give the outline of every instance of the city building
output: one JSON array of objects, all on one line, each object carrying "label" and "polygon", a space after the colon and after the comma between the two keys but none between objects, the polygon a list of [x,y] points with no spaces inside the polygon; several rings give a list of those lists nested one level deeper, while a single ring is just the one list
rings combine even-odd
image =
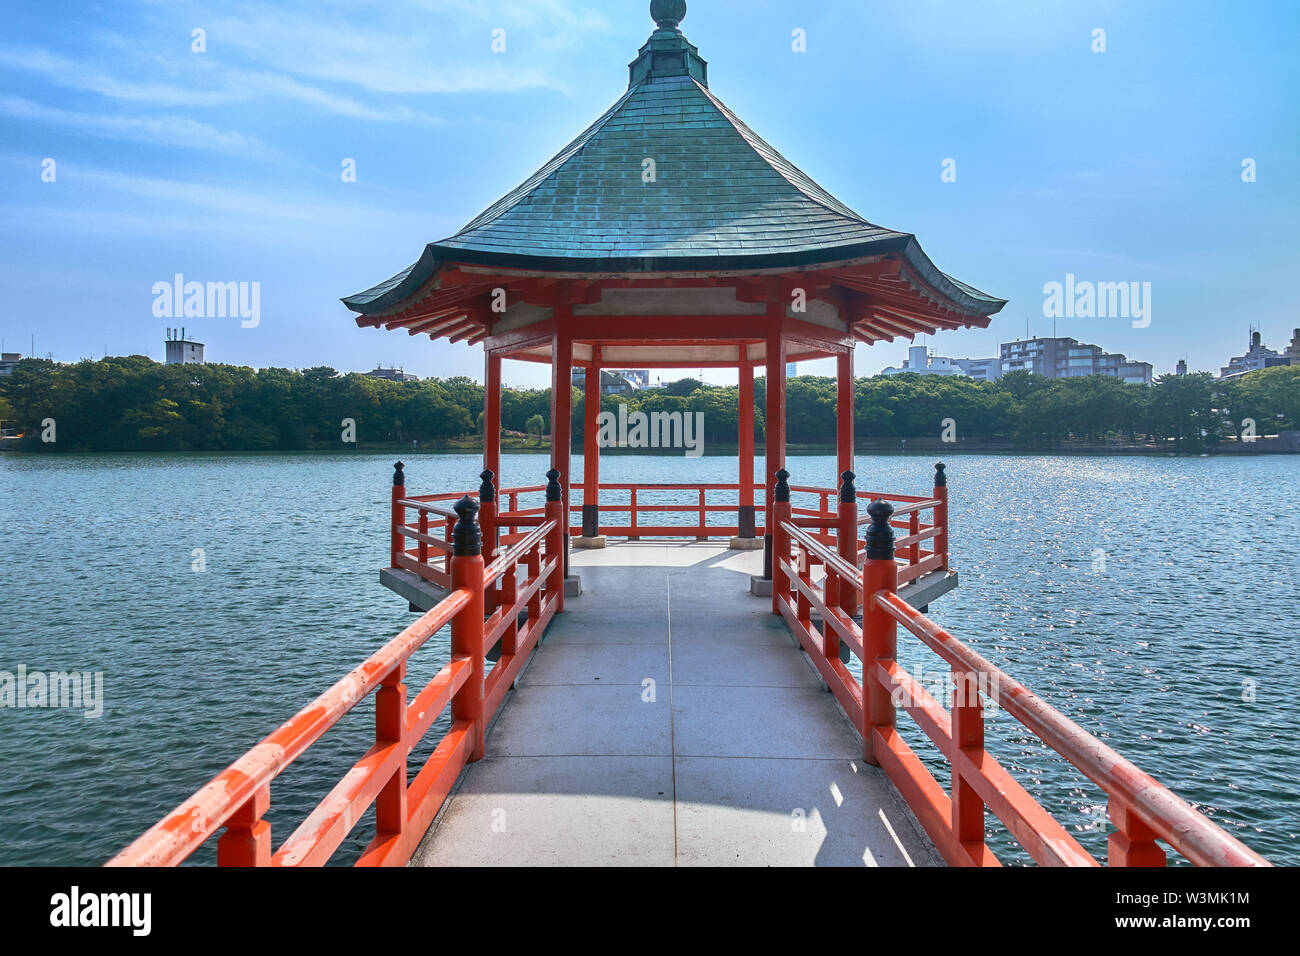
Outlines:
[{"label": "city building", "polygon": [[1020,369],[1051,378],[1083,377],[1097,375],[1113,377],[1129,383],[1151,384],[1154,368],[1150,363],[1130,361],[1121,353],[1107,353],[1097,346],[1080,342],[1073,338],[1036,338],[1001,344],[1002,375]]},{"label": "city building", "polygon": [[1002,360],[998,358],[980,359],[957,359],[932,355],[925,346],[914,346],[909,349],[909,357],[901,368],[891,367],[884,370],[883,375],[895,375],[910,372],[925,375],[961,375],[970,377],[978,381],[994,381],[1002,376]]},{"label": "city building", "polygon": [[[1252,328],[1250,333],[1249,348],[1245,355],[1231,358],[1228,365],[1221,369],[1220,379],[1229,378],[1246,374],[1250,372],[1276,366],[1284,366],[1292,364],[1289,358],[1263,345],[1261,332]],[[1296,332],[1300,336],[1300,329]],[[1288,355],[1292,354],[1288,349]]]},{"label": "city building", "polygon": [[406,373],[401,369],[387,369],[382,367],[378,367],[370,372],[364,373],[369,377],[373,377],[399,383],[406,382],[419,382],[418,376],[412,374]]},{"label": "city building", "polygon": [[[601,389],[603,394],[621,395],[636,391],[659,387],[651,384],[649,369],[616,370],[601,369]],[[573,386],[586,391],[586,368],[574,367],[572,371],[571,380]]]},{"label": "city building", "polygon": [[168,328],[165,344],[165,361],[167,365],[190,364],[205,364],[204,345],[195,341],[188,340],[183,328],[179,330]]},{"label": "city building", "polygon": [[1176,367],[1176,376],[1183,377],[1188,374],[1188,368],[1186,360],[1179,360]]},{"label": "city building", "polygon": [[1293,337],[1289,346],[1284,354],[1291,366],[1300,366],[1300,328],[1293,329]]},{"label": "city building", "polygon": [[786,375],[787,379],[793,378],[797,377],[797,363],[788,363],[786,369]]},{"label": "city building", "polygon": [[21,353],[6,353],[0,353],[0,376],[7,376],[11,374],[14,367],[21,361],[22,357]]}]

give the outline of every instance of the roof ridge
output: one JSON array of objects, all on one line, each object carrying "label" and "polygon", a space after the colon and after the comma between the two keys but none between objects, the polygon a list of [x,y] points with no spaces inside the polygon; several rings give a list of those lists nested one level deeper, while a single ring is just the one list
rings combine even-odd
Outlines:
[{"label": "roof ridge", "polygon": [[777,150],[746,124],[709,89],[696,81],[697,86],[756,153],[792,186],[809,199],[832,213],[855,222],[883,229],[887,228],[871,222],[837,199]]}]

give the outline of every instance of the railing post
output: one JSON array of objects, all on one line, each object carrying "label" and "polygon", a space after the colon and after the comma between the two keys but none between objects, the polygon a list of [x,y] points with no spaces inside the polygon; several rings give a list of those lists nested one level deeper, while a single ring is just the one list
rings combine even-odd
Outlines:
[{"label": "railing post", "polygon": [[780,601],[788,595],[790,585],[787,576],[781,568],[781,560],[789,558],[791,548],[790,537],[783,525],[791,519],[791,494],[788,480],[791,474],[783,468],[776,472],[775,477],[776,481],[771,512],[773,519],[773,527],[770,531],[773,543],[771,564],[772,594],[772,614],[780,614]]},{"label": "railing post", "polygon": [[872,522],[866,534],[866,555],[863,572],[863,694],[864,698],[862,735],[865,762],[879,766],[879,760],[875,752],[877,728],[894,727],[896,719],[895,707],[889,693],[877,678],[875,671],[877,663],[893,661],[896,655],[896,622],[875,602],[878,594],[895,592],[897,588],[897,566],[895,562],[894,533],[890,523],[894,508],[887,502],[878,499],[867,508]]},{"label": "railing post", "polygon": [[934,549],[941,557],[941,566],[944,571],[949,570],[949,510],[946,465],[938,462],[935,467],[936,471],[934,493],[934,497],[939,503],[934,509],[934,522],[938,530],[934,539]]},{"label": "railing post", "polygon": [[1114,867],[1164,867],[1167,863],[1166,852],[1155,842],[1156,834],[1125,805],[1116,798],[1111,796],[1107,813],[1117,830],[1108,837],[1108,865]]},{"label": "railing post", "polygon": [[271,835],[271,824],[262,818],[269,809],[270,797],[269,785],[258,789],[254,796],[239,808],[227,822],[225,831],[217,841],[217,863],[219,867],[270,867],[272,858]]},{"label": "railing post", "polygon": [[[401,762],[378,795],[376,801],[376,825],[377,837],[396,836],[399,842],[405,839],[407,816],[407,761],[409,748],[406,744],[407,690],[404,681],[407,663],[403,661],[384,677],[376,694],[376,744],[381,745],[396,743],[401,747]],[[407,848],[403,846],[398,858],[405,860]]]},{"label": "railing post", "polygon": [[451,658],[468,657],[471,663],[470,675],[463,686],[456,692],[452,702],[453,720],[469,721],[473,726],[470,762],[477,761],[483,757],[485,735],[484,690],[485,668],[484,567],[480,529],[476,518],[479,504],[467,495],[455,504],[454,509],[459,518],[452,531],[451,586],[453,591],[463,588],[470,592],[469,603],[451,620]]},{"label": "railing post", "polygon": [[[499,532],[497,520],[498,510],[497,498],[493,480],[495,476],[491,470],[485,470],[480,474],[481,482],[479,493],[480,510],[478,518],[483,541],[483,555],[485,565],[490,563],[497,557],[498,551]],[[491,591],[485,594],[485,612],[492,613],[498,605],[498,589],[495,585]]]},{"label": "railing post", "polygon": [[546,589],[555,595],[556,605],[556,613],[564,613],[565,547],[566,530],[563,526],[565,521],[564,498],[564,491],[559,481],[560,473],[557,469],[551,469],[546,476],[548,480],[545,511],[547,520],[555,522],[555,526],[547,537],[547,556],[556,558],[556,566],[547,579]]},{"label": "railing post", "polygon": [[[975,673],[959,671],[955,666],[952,672],[954,686],[951,714],[951,740],[953,749],[964,751],[977,766],[982,766],[985,740],[983,711],[978,678]],[[951,825],[955,838],[969,849],[973,858],[981,859],[984,839],[985,805],[974,788],[960,775],[954,753],[950,756],[951,774]]]},{"label": "railing post", "polygon": [[[421,534],[427,536],[430,529],[429,518],[429,512],[420,508],[418,512],[418,529]],[[420,540],[418,544],[418,559],[421,564],[427,565],[429,560],[430,555],[429,544],[424,540]]]},{"label": "railing post", "polygon": [[909,513],[909,522],[908,533],[913,540],[909,546],[907,558],[909,566],[915,566],[920,561],[920,541],[916,539],[920,532],[920,515],[919,510],[914,510]]},{"label": "railing post", "polygon": [[[858,516],[857,493],[855,483],[856,475],[851,471],[845,471],[841,476],[842,482],[839,496],[837,538],[838,554],[847,562],[856,568],[858,563]],[[857,590],[846,582],[841,582],[838,595],[840,608],[851,618],[856,614],[859,596]],[[838,637],[836,637],[836,654],[838,654]]]},{"label": "railing post", "polygon": [[708,541],[706,494],[706,489],[702,486],[699,490],[699,523],[700,533],[695,540],[699,541]]},{"label": "railing post", "polygon": [[406,491],[404,471],[404,463],[399,461],[394,466],[395,470],[392,485],[391,532],[390,566],[397,569],[399,556],[405,552],[405,538],[399,529],[405,525],[406,515],[406,508],[398,503],[406,498]]},{"label": "railing post", "polygon": [[[797,617],[800,627],[806,632],[811,633],[811,601],[803,589],[799,589],[797,594],[792,594],[796,602],[797,612]],[[799,579],[806,587],[811,588],[814,557],[809,551],[801,546],[798,550],[799,558],[797,570]]]}]

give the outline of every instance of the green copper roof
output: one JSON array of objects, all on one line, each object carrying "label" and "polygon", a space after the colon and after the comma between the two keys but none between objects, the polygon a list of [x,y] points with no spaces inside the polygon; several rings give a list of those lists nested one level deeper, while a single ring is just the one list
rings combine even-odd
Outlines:
[{"label": "green copper roof", "polygon": [[615,105],[531,178],[483,212],[456,235],[427,247],[421,261],[376,288],[343,300],[352,310],[369,314],[390,308],[417,290],[442,261],[568,272],[647,272],[758,269],[804,266],[896,252],[904,255],[924,278],[965,310],[983,315],[997,311],[1005,302],[944,277],[925,256],[912,236],[872,224],[829,194],[746,126],[707,87],[707,66],[675,26],[686,11],[683,0],[657,0],[651,9],[660,24],[631,67],[632,87]]}]

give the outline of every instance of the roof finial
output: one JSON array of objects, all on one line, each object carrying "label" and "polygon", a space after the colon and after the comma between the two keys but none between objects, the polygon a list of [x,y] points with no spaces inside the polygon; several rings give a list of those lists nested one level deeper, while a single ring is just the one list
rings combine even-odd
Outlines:
[{"label": "roof finial", "polygon": [[676,29],[685,16],[687,8],[685,0],[652,0],[650,7],[651,15],[661,29],[671,30]]}]

